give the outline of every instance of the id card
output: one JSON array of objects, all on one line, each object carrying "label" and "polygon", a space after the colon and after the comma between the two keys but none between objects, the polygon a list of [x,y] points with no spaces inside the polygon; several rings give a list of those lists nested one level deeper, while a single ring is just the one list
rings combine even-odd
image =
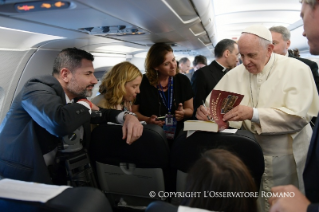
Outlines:
[{"label": "id card", "polygon": [[165,125],[169,126],[173,126],[174,124],[174,119],[175,119],[173,115],[166,115],[165,120]]},{"label": "id card", "polygon": [[163,129],[165,132],[167,139],[174,139],[174,137],[175,135],[177,122],[174,116],[172,115],[166,115],[164,127],[163,125]]}]

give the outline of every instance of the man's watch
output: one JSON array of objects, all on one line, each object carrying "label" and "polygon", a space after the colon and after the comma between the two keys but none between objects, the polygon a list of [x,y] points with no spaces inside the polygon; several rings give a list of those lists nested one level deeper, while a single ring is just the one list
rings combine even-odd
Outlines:
[{"label": "man's watch", "polygon": [[132,115],[136,117],[137,119],[137,115],[134,113],[129,111],[125,111],[123,115],[123,119],[125,122],[125,116],[128,115]]}]

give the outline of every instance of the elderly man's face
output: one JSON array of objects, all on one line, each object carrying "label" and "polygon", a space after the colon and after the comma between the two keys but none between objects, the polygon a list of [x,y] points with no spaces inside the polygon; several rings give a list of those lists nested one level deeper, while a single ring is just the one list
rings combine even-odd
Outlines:
[{"label": "elderly man's face", "polygon": [[304,29],[303,36],[307,37],[309,46],[310,48],[310,53],[315,55],[319,55],[319,7],[319,3],[317,2],[315,6],[315,8],[313,8],[308,4],[303,1],[302,6],[301,12],[300,16],[302,17],[304,24]]},{"label": "elderly man's face", "polygon": [[273,52],[278,54],[285,55],[286,55],[287,52],[290,45],[290,40],[286,41],[283,38],[282,34],[280,33],[275,32],[271,31],[273,42],[274,47]]},{"label": "elderly man's face", "polygon": [[273,49],[273,45],[272,44],[267,47],[262,46],[260,43],[259,39],[256,35],[245,33],[243,34],[242,34],[238,42],[239,52],[240,53],[243,64],[248,71],[253,74],[257,74],[261,72],[268,61],[271,55]]}]

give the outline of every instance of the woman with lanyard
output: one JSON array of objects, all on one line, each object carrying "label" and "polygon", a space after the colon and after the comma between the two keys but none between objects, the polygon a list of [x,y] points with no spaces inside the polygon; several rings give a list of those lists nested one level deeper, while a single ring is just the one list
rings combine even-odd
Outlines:
[{"label": "woman with lanyard", "polygon": [[170,140],[174,139],[175,135],[183,128],[183,121],[192,116],[193,110],[193,93],[189,79],[184,75],[179,73],[173,50],[169,45],[162,43],[156,43],[149,49],[145,62],[145,68],[146,74],[143,75],[140,91],[132,107],[133,111],[138,117],[140,121],[144,121],[150,124],[155,124],[163,127],[167,137]]}]

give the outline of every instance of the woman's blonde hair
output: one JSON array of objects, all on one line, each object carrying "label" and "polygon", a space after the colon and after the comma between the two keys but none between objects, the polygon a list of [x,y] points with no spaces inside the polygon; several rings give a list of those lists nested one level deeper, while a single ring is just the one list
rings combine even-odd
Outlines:
[{"label": "woman's blonde hair", "polygon": [[[145,69],[146,75],[151,85],[156,86],[158,83],[158,74],[154,67],[156,67],[160,66],[164,61],[165,59],[165,55],[169,52],[173,52],[173,49],[168,45],[164,43],[156,43],[150,48],[147,54],[145,61]],[[176,73],[179,73],[179,69],[177,65],[177,68]]]},{"label": "woman's blonde hair", "polygon": [[142,77],[142,74],[137,67],[129,62],[125,61],[127,62],[122,62],[116,65],[108,72],[103,76],[102,82],[99,88],[99,92],[104,96],[103,100],[97,105],[107,109],[115,109],[117,105],[122,104],[124,100],[124,96],[126,93],[125,84],[128,82],[135,80],[138,76]]}]

